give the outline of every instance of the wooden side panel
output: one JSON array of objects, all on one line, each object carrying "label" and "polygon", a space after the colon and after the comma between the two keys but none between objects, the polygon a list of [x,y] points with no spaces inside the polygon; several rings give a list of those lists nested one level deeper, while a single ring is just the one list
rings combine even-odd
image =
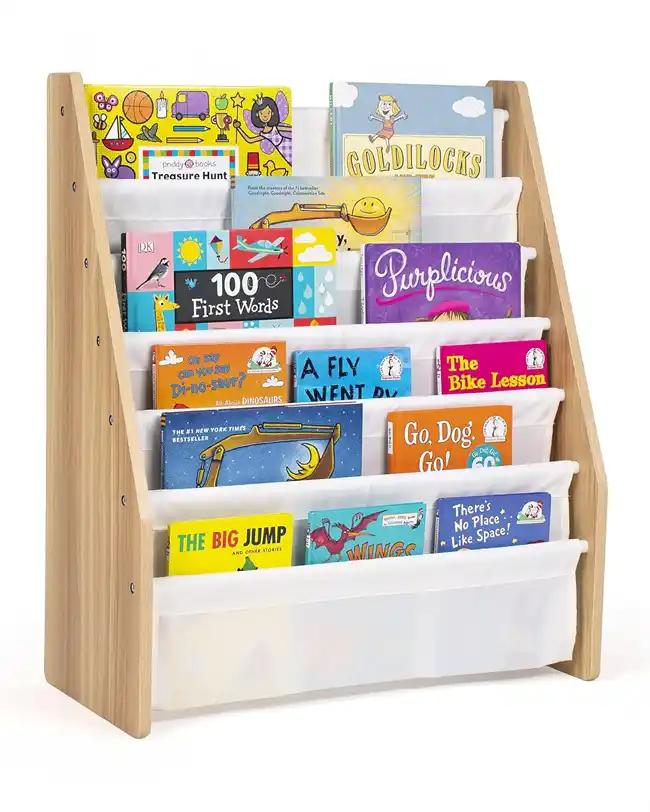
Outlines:
[{"label": "wooden side panel", "polygon": [[105,223],[103,218],[81,76],[62,74],[48,78],[48,287],[47,408],[47,536],[46,563],[45,676],[50,683],[134,737],[146,736],[150,729],[151,704],[152,590],[152,535],[147,518],[148,500],[144,469],[139,447]]},{"label": "wooden side panel", "polygon": [[578,572],[578,636],[572,660],[556,667],[583,679],[595,679],[600,669],[607,492],[607,483],[557,237],[527,88],[522,82],[489,82],[493,88],[495,106],[508,110],[510,118],[505,126],[503,176],[517,176],[523,179],[523,191],[518,213],[520,243],[537,248],[537,257],[528,273],[526,284],[526,315],[546,316],[551,320],[550,343],[551,384],[566,391],[566,400],[561,406],[555,430],[553,458],[577,460],[581,466],[579,474],[574,478],[571,494],[571,536],[589,541],[589,552],[582,557]]}]

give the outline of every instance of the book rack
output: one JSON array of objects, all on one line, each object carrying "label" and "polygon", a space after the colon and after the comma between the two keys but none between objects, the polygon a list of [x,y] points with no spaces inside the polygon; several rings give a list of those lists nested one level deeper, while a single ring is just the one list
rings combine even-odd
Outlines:
[{"label": "book rack", "polygon": [[[81,75],[56,74],[49,76],[48,113],[47,545],[46,560],[45,672],[48,682],[134,737],[146,736],[151,728],[154,624],[154,534],[152,511],[116,291],[106,223],[102,207]],[[571,480],[569,510],[572,538],[588,542],[577,568],[577,630],[572,657],[554,666],[584,680],[597,678],[600,666],[607,484],[528,95],[523,82],[492,82],[495,106],[509,112],[503,143],[503,175],[522,178],[523,188],[518,211],[519,243],[536,248],[537,256],[526,277],[526,315],[550,319],[551,385],[565,392],[555,423],[551,459],[576,461],[580,468]],[[395,561],[398,579],[414,569],[411,561]],[[338,567],[325,568],[319,588],[326,590]],[[370,587],[377,566],[360,568]],[[419,567],[416,579],[426,580],[432,561]],[[293,582],[301,577],[294,567],[287,575]]]}]

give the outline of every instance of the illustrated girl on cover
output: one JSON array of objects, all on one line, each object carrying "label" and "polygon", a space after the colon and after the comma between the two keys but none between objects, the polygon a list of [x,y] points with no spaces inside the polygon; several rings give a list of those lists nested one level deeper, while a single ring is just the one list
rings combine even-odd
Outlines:
[{"label": "illustrated girl on cover", "polygon": [[286,96],[282,91],[278,91],[275,100],[260,93],[254,100],[251,110],[244,110],[243,116],[247,127],[254,135],[249,135],[242,127],[242,123],[237,119],[232,123],[238,133],[249,143],[260,143],[262,151],[269,155],[276,150],[291,167],[292,163],[292,129],[291,125],[283,123],[289,113],[289,104]]},{"label": "illustrated girl on cover", "polygon": [[401,119],[407,119],[408,115],[401,110],[395,98],[391,95],[380,95],[378,105],[375,111],[369,115],[369,120],[374,120],[382,123],[382,129],[373,135],[369,135],[369,140],[372,143],[379,138],[383,138],[386,142],[385,152],[390,152],[390,140],[394,134],[394,124]]}]

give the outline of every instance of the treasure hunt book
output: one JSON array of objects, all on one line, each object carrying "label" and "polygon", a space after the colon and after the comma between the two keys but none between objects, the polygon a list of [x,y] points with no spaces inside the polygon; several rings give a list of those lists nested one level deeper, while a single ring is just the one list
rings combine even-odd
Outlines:
[{"label": "treasure hunt book", "polygon": [[232,223],[234,228],[263,230],[277,226],[320,225],[328,224],[336,230],[338,250],[359,250],[364,243],[380,242],[385,243],[419,241],[421,232],[420,197],[420,180],[416,178],[385,179],[381,178],[303,177],[297,178],[255,178],[245,177],[238,179],[232,194]]},{"label": "treasure hunt book", "polygon": [[453,469],[493,467],[512,464],[512,406],[493,406],[450,407],[436,409],[395,411],[388,413],[388,446],[387,473],[429,472]]},{"label": "treasure hunt book", "polygon": [[457,394],[481,391],[500,391],[504,389],[520,389],[545,388],[549,387],[548,364],[548,348],[545,340],[519,340],[521,341],[500,342],[436,347],[437,394]]},{"label": "treasure hunt book", "polygon": [[418,555],[424,553],[424,541],[426,505],[421,502],[393,504],[370,507],[309,511],[306,557],[306,564],[314,564],[377,558]]},{"label": "treasure hunt book", "polygon": [[253,342],[243,343],[156,345],[153,348],[152,370],[153,376],[153,409],[198,408],[222,406],[282,404],[288,402],[289,385],[285,342],[276,342],[269,346]]},{"label": "treasure hunt book", "polygon": [[294,400],[298,402],[332,401],[411,396],[411,358],[410,349],[405,347],[389,347],[385,348],[297,351],[293,354]]},{"label": "treasure hunt book", "polygon": [[498,547],[510,547],[549,541],[550,525],[551,495],[546,492],[537,492],[464,497],[442,498],[436,501],[435,510],[434,552],[450,552],[458,550],[483,549]]},{"label": "treasure hunt book", "polygon": [[133,87],[109,85],[85,85],[98,178],[104,179],[222,181],[233,183],[235,176],[246,174],[258,176],[290,175],[292,170],[292,133],[291,94],[287,88],[262,86],[231,88],[217,87]]},{"label": "treasure hunt book", "polygon": [[307,326],[336,323],[336,239],[334,230],[326,227],[267,230],[222,230],[158,232],[130,232],[122,235],[122,312],[124,329],[128,331],[170,331],[268,327]]},{"label": "treasure hunt book", "polygon": [[205,410],[174,410],[161,415],[161,452],[162,488],[174,489],[296,481],[361,476],[362,424],[362,403],[334,404],[325,404],[230,408]]},{"label": "treasure hunt book", "polygon": [[493,95],[490,87],[477,87],[335,82],[330,87],[330,108],[332,156],[332,174],[350,176],[415,175],[451,179],[473,179],[493,176]]},{"label": "treasure hunt book", "polygon": [[383,244],[365,245],[361,252],[362,322],[373,323],[515,318],[523,316],[524,276],[522,269],[521,248],[518,243],[455,243]]},{"label": "treasure hunt book", "polygon": [[275,567],[291,566],[292,558],[293,518],[290,514],[281,513],[239,517],[177,522],[169,525],[168,572],[170,576],[240,571],[250,571]]}]

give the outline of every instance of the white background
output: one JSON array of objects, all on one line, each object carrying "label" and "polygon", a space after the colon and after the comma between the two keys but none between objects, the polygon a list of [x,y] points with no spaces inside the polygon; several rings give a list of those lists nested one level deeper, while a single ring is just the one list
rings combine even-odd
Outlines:
[{"label": "white background", "polygon": [[[216,4],[44,3],[10,3],[3,9],[0,86],[0,231],[2,250],[2,391],[0,611],[0,810],[24,810],[39,800],[73,810],[198,808],[233,810],[475,810],[650,810],[648,781],[650,665],[649,610],[650,535],[646,521],[649,455],[647,361],[649,281],[647,41],[638,3],[623,0],[600,12],[600,4],[499,2],[304,2]],[[288,84],[296,105],[327,105],[329,80],[481,84],[490,79],[520,79],[528,82],[610,485],[603,668],[600,680],[587,684],[554,672],[451,683],[436,687],[213,714],[157,725],[149,739],[135,742],[46,685],[41,671],[44,574],[45,234],[46,74],[80,70],[86,81],[149,84]]]}]

